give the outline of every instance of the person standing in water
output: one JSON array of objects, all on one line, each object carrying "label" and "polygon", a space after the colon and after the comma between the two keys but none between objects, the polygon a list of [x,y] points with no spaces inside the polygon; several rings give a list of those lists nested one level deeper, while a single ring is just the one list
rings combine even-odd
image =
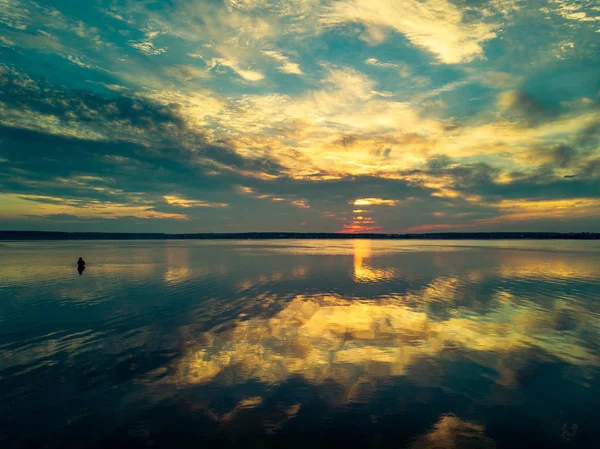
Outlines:
[{"label": "person standing in water", "polygon": [[85,261],[81,258],[83,257],[79,257],[78,263],[77,261],[79,275],[83,275],[82,274],[85,269]]}]

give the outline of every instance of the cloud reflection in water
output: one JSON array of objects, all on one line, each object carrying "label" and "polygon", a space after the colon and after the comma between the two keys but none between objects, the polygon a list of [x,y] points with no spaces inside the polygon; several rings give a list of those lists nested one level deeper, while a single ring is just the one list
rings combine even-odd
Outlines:
[{"label": "cloud reflection in water", "polygon": [[[224,447],[239,447],[250,436],[268,447],[279,444],[363,447],[382,437],[381,447],[428,448],[495,447],[517,447],[529,437],[546,443],[546,447],[588,447],[593,435],[598,399],[600,305],[600,251],[592,245],[515,242],[386,242],[356,240],[344,242],[185,242],[73,243],[7,244],[0,256],[1,285],[11,301],[0,303],[4,327],[0,346],[0,376],[7,382],[0,398],[11,407],[14,432],[30,433],[30,410],[51,406],[55,413],[42,420],[36,434],[45,435],[54,424],[65,438],[75,438],[68,420],[93,423],[92,428],[78,428],[77,435],[109,436],[119,443],[142,432],[145,446],[192,435],[194,430]],[[94,424],[106,410],[118,411],[107,420],[126,434]],[[80,278],[71,263],[82,254],[90,266]],[[337,429],[333,440],[326,440],[323,429]],[[169,438],[158,440],[155,434],[169,428]],[[55,406],[69,400],[69,409]],[[75,385],[75,394],[65,387]]]}]

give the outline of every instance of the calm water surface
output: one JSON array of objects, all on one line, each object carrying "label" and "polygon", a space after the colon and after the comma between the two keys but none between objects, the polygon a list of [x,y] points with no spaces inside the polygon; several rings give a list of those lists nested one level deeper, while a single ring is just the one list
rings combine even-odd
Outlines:
[{"label": "calm water surface", "polygon": [[[465,448],[600,448],[600,242],[354,241],[270,241],[0,242],[0,447],[227,448]],[[78,275],[76,261],[81,255],[88,264],[82,276]]]}]

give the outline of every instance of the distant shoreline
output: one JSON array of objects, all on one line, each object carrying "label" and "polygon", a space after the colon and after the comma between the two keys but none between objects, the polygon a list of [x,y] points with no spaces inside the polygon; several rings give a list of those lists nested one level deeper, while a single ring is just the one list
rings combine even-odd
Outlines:
[{"label": "distant shoreline", "polygon": [[262,240],[305,239],[336,239],[340,240],[357,239],[392,240],[595,240],[600,239],[600,233],[589,233],[585,232],[573,233],[533,232],[461,232],[400,234],[370,233],[359,234],[325,233],[266,232],[230,233],[192,233],[178,234],[156,233],[115,233],[93,232],[57,232],[35,231],[0,231],[0,241],[17,240]]}]

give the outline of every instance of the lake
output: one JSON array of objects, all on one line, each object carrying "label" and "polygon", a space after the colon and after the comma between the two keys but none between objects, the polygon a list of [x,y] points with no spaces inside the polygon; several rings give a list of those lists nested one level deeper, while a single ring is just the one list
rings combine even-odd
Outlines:
[{"label": "lake", "polygon": [[[5,448],[270,448],[530,448],[598,448],[600,433],[600,241],[458,241],[282,240],[278,241],[108,241],[0,242],[0,447]],[[81,255],[87,264],[82,276],[77,273],[77,260]]]}]

